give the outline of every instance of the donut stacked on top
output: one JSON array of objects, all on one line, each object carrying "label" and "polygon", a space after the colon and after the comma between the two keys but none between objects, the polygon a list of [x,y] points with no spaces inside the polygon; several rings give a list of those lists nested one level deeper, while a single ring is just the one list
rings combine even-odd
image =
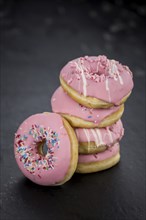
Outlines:
[{"label": "donut stacked on top", "polygon": [[61,114],[70,124],[75,130],[79,145],[79,158],[76,172],[85,173],[94,172],[106,169],[111,167],[118,163],[120,159],[119,143],[124,133],[123,125],[120,119],[124,111],[124,103],[129,96],[133,87],[133,80],[132,74],[128,67],[121,64],[114,60],[110,60],[105,56],[90,57],[86,56],[71,61],[65,65],[61,71],[60,76],[61,87],[58,88],[54,93],[52,97],[51,102],[53,112]]}]

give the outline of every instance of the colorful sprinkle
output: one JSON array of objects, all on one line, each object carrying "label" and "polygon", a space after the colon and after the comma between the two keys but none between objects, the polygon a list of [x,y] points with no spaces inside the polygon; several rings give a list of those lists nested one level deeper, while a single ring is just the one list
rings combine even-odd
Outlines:
[{"label": "colorful sprinkle", "polygon": [[[78,59],[80,63],[80,67],[78,64],[78,61],[71,61],[70,64],[71,68],[73,68],[73,72],[77,79],[80,80],[82,72],[81,69],[83,70],[85,78],[88,79],[92,80],[96,82],[102,82],[106,80],[108,78],[113,78],[116,82],[119,78],[121,84],[123,83],[122,80],[121,76],[120,78],[121,73],[123,70],[124,69],[131,74],[131,72],[128,67],[124,66],[121,65],[118,61],[106,59],[108,58],[105,56],[100,56],[93,58],[86,56],[85,57],[81,57]],[[95,69],[94,73],[93,71],[92,62],[93,64],[94,63]]]},{"label": "colorful sprinkle", "polygon": [[96,158],[98,158],[98,154],[96,154],[92,155]]},{"label": "colorful sprinkle", "polygon": [[[55,157],[54,156],[54,150],[59,148],[60,141],[58,137],[58,134],[50,128],[48,127],[47,129],[42,126],[36,125],[34,123],[30,129],[27,135],[27,133],[23,134],[25,135],[15,134],[16,142],[16,157],[19,157],[20,161],[24,164],[24,166],[30,173],[35,174],[35,170],[37,169],[38,171],[41,167],[44,170],[54,169],[54,162],[55,162],[57,158]],[[41,155],[40,154],[35,152],[35,151],[37,147],[38,143],[42,143],[40,142],[46,142],[47,146],[48,144],[48,149],[46,154],[45,156]],[[34,149],[30,146],[28,146],[26,145],[26,141],[30,135],[31,136],[32,136],[34,140],[33,144],[34,146],[35,144]]]}]

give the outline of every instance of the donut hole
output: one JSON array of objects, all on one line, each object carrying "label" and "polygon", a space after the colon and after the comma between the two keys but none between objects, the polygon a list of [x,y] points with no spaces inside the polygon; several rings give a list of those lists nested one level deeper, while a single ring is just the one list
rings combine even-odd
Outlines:
[{"label": "donut hole", "polygon": [[95,75],[93,74],[99,75],[99,76],[103,74],[103,72],[101,71],[96,72],[90,73],[92,74]]},{"label": "donut hole", "polygon": [[44,142],[40,142],[38,145],[38,150],[39,154],[42,154],[40,155],[45,156],[47,154],[48,150],[48,146],[46,142],[47,141],[42,141]]}]

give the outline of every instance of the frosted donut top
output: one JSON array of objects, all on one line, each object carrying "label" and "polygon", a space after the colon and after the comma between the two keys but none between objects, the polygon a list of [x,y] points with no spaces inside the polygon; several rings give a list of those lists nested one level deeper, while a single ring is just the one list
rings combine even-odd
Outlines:
[{"label": "frosted donut top", "polygon": [[86,143],[95,142],[97,148],[98,147],[102,145],[108,146],[110,147],[115,143],[119,141],[120,141],[124,134],[124,129],[121,120],[119,120],[114,124],[105,128],[88,129],[82,128],[76,128],[75,131],[79,142],[83,143],[86,142]]},{"label": "frosted donut top", "polygon": [[116,104],[125,96],[132,90],[133,86],[132,73],[128,67],[119,63],[118,61],[107,59],[107,56],[93,56],[89,57],[87,56],[78,58],[71,61],[66,64],[62,69],[60,73],[61,76],[66,83],[80,94],[87,96],[95,97],[104,101]]},{"label": "frosted donut top", "polygon": [[108,109],[93,109],[85,107],[76,102],[67,95],[62,88],[63,87],[59,87],[53,94],[51,99],[52,111],[58,113],[62,113],[77,117],[83,119],[83,120],[92,122],[98,125],[104,118],[115,112],[119,110],[120,106],[114,106]]},{"label": "frosted donut top", "polygon": [[[70,165],[71,155],[71,145],[69,137],[67,132],[63,124],[61,116],[54,113],[42,113],[36,114],[31,116],[24,121],[20,126],[17,131],[15,135],[14,146],[15,157],[18,165],[23,174],[34,182],[43,185],[53,185],[63,180],[68,170]],[[48,147],[46,155],[41,155],[38,150],[38,144],[46,142],[47,147]]]}]

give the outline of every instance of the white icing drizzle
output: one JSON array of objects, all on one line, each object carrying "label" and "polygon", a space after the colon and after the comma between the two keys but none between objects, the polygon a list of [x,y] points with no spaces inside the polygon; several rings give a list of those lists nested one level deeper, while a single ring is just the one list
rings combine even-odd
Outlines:
[{"label": "white icing drizzle", "polygon": [[106,90],[109,91],[109,82],[107,78],[105,82],[106,84]]},{"label": "white icing drizzle", "polygon": [[84,69],[81,63],[79,58],[78,61],[79,62],[75,62],[76,66],[81,73],[81,75],[83,83],[83,95],[86,96],[87,94],[87,83],[86,78],[84,72],[85,69],[86,71],[85,67]]},{"label": "white icing drizzle", "polygon": [[109,87],[109,82],[108,78],[105,80],[106,90],[108,93],[109,102],[111,102],[111,97]]},{"label": "white icing drizzle", "polygon": [[116,60],[110,60],[109,63],[109,75],[110,75],[115,79],[113,80],[117,80],[117,77],[115,76],[118,76],[119,81],[121,85],[123,85],[123,81],[122,77],[121,77],[116,64],[115,61]]},{"label": "white icing drizzle", "polygon": [[108,127],[107,126],[107,130],[110,140],[110,142],[113,143],[113,139],[112,134]]},{"label": "white icing drizzle", "polygon": [[96,132],[98,136],[99,140],[99,144],[104,144],[102,139],[102,135],[101,134],[100,129],[95,129]]},{"label": "white icing drizzle", "polygon": [[85,76],[83,72],[81,74],[83,82],[83,95],[86,96],[87,95],[87,91],[86,88],[87,84]]},{"label": "white icing drizzle", "polygon": [[114,70],[117,74],[121,85],[123,85],[123,81],[122,77],[121,77],[116,64],[115,65],[115,61],[114,60],[113,66]]},{"label": "white icing drizzle", "polygon": [[119,75],[118,75],[120,83],[122,86],[124,84],[123,81],[122,77]]},{"label": "white icing drizzle", "polygon": [[88,129],[83,129],[84,132],[88,142],[88,146],[89,146],[90,140],[90,135]]},{"label": "white icing drizzle", "polygon": [[97,134],[94,129],[91,129],[91,131],[94,137],[95,142],[97,147],[99,146],[99,142],[97,136]]}]

